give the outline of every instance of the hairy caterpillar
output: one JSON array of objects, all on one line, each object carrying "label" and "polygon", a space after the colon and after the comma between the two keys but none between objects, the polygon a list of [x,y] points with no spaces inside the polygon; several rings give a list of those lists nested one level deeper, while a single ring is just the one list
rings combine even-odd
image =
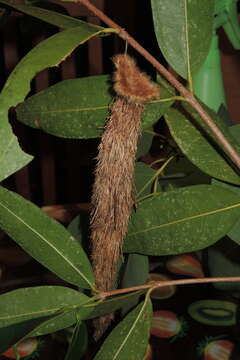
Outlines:
[{"label": "hairy caterpillar", "polygon": [[[93,208],[91,215],[91,228],[92,258],[97,288],[103,291],[107,291],[113,288],[116,284],[116,270],[118,261],[121,251],[124,238],[127,232],[128,222],[134,201],[133,186],[136,148],[141,126],[141,116],[144,109],[144,103],[151,99],[159,97],[159,88],[151,82],[147,76],[139,71],[133,59],[126,54],[115,56],[113,59],[116,69],[114,76],[114,89],[117,95],[115,100],[111,108],[111,112],[104,131],[99,147],[99,151],[95,173],[95,180],[93,188],[92,202]],[[111,315],[98,320],[97,338],[102,333],[110,321]]]}]

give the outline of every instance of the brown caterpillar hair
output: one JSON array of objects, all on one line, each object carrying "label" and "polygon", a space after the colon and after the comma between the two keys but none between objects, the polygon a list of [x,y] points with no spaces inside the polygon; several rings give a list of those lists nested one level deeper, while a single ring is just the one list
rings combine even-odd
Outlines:
[{"label": "brown caterpillar hair", "polygon": [[[140,72],[132,58],[126,55],[118,55],[113,58],[116,69],[114,76],[114,88],[117,94],[115,101],[111,108],[111,113],[106,125],[99,147],[99,151],[95,173],[95,180],[93,188],[92,202],[93,208],[91,215],[91,231],[92,253],[93,265],[97,288],[103,291],[111,290],[116,284],[116,273],[118,261],[122,250],[122,244],[128,228],[128,222],[134,201],[133,190],[135,159],[138,138],[140,134],[141,124],[141,116],[144,109],[144,103],[151,99],[159,97],[159,87],[153,84],[146,75]],[[100,319],[97,323],[98,328],[95,334],[98,338],[110,322],[111,316]]]},{"label": "brown caterpillar hair", "polygon": [[125,98],[126,101],[135,104],[142,104],[148,101],[159,97],[160,91],[159,87],[152,83],[148,76],[145,74],[140,72],[136,65],[134,59],[125,54],[123,55],[118,55],[113,58],[113,61],[117,69],[114,74],[114,88],[117,94]]}]

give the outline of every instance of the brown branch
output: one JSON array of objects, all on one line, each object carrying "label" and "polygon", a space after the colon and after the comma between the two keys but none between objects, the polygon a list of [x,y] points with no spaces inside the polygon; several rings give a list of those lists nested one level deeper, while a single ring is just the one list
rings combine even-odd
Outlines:
[{"label": "brown branch", "polygon": [[101,299],[104,299],[108,297],[119,295],[131,292],[142,290],[154,289],[162,287],[170,286],[175,285],[183,285],[196,284],[224,282],[240,282],[240,277],[213,277],[209,278],[204,278],[186,279],[174,280],[164,281],[160,281],[156,282],[152,281],[150,283],[143,285],[126,288],[114,290],[97,294]]},{"label": "brown branch", "polygon": [[211,118],[199,103],[191,92],[186,89],[166,68],[162,65],[145,49],[121,27],[100,10],[93,5],[89,0],[73,0],[74,2],[78,2],[83,4],[87,8],[101,20],[109,26],[119,31],[118,35],[125,40],[137,51],[155,67],[157,71],[163,75],[179,92],[186,100],[196,111],[202,119],[207,125],[211,130],[219,142],[223,147],[230,158],[235,165],[240,169],[240,157],[234,148],[229,142],[221,131]]}]

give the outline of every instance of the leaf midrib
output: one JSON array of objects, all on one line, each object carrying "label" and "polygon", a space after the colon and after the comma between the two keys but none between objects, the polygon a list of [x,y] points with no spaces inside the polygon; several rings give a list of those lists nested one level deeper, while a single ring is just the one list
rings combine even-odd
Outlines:
[{"label": "leaf midrib", "polygon": [[49,243],[45,237],[33,228],[21,218],[13,212],[0,201],[0,206],[6,210],[7,211],[21,223],[25,226],[37,236],[50,247],[54,250],[55,250],[57,254],[65,260],[70,266],[72,268],[87,282],[90,287],[91,288],[92,288],[92,284],[89,281],[79,269],[71,262],[70,262],[68,258],[64,256],[64,254],[59,251],[53,244]]},{"label": "leaf midrib", "polygon": [[31,11],[35,11],[38,13],[48,16],[56,16],[60,19],[71,21],[75,24],[70,27],[64,27],[59,25],[55,25],[61,28],[66,29],[73,27],[84,26],[84,25],[88,26],[92,26],[92,30],[97,29],[95,30],[100,30],[104,28],[102,27],[94,24],[90,24],[79,19],[66,15],[59,13],[55,11],[36,7],[22,4],[18,4],[10,3],[9,1],[1,0],[0,3],[4,4],[28,15],[41,20],[48,23],[48,21],[47,20],[37,16],[35,17],[31,12]]},{"label": "leaf midrib", "polygon": [[47,315],[50,313],[58,311],[65,308],[65,306],[69,306],[68,311],[65,311],[65,314],[75,309],[88,303],[90,299],[86,299],[85,301],[72,305],[64,305],[60,307],[54,308],[52,308],[48,310],[43,310],[32,312],[22,313],[20,314],[0,317],[0,321],[4,320],[8,320],[18,318],[34,315],[42,314],[43,313]]},{"label": "leaf midrib", "polygon": [[[31,114],[45,114],[56,113],[75,112],[90,111],[105,110],[109,109],[109,105],[105,105],[103,106],[90,107],[82,108],[76,108],[62,109],[48,110],[44,111],[38,110],[31,110]],[[148,102],[147,104],[155,104],[159,103],[160,105],[163,101],[164,103],[164,98],[162,99],[156,100]]]},{"label": "leaf midrib", "polygon": [[240,207],[240,203],[238,203],[227,207],[214,210],[203,213],[197,215],[191,216],[181,219],[177,220],[167,223],[155,226],[132,233],[131,233],[127,236],[133,236],[138,234],[143,233],[161,228],[162,228],[173,225],[197,219],[202,217],[211,215],[216,214],[221,212],[230,210],[235,208]]},{"label": "leaf midrib", "polygon": [[124,339],[115,355],[114,356],[113,360],[117,359],[118,356],[122,349],[126,343],[130,336],[137,324],[142,314],[146,307],[148,299],[148,297],[146,297],[143,305],[142,308],[139,313],[131,327],[127,335]]}]

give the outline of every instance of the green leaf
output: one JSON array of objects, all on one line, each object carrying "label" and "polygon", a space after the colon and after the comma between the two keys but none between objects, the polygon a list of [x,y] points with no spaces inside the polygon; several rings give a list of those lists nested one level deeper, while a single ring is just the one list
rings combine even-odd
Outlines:
[{"label": "green leaf", "polygon": [[75,27],[61,32],[53,36],[42,42],[30,51],[17,65],[10,75],[0,95],[0,140],[1,144],[0,153],[0,161],[1,165],[0,172],[0,181],[1,181],[26,165],[32,158],[32,157],[24,153],[19,146],[18,142],[8,122],[8,111],[10,107],[14,106],[23,101],[25,97],[30,90],[30,82],[35,75],[40,71],[51,66],[56,66],[68,56],[79,45],[85,42],[91,38],[105,32],[110,32],[114,30],[110,29],[96,30],[79,27]]},{"label": "green leaf", "polygon": [[[240,276],[239,252],[239,248],[237,244],[232,241],[227,237],[225,237],[218,242],[213,246],[207,249],[207,255],[208,262],[209,276],[214,277],[225,277]],[[220,283],[213,283],[213,286],[219,290],[230,291],[231,293],[235,292],[240,292],[240,282],[222,282]]]},{"label": "green leaf", "polygon": [[[239,215],[239,219],[230,230],[227,234],[231,240],[232,240],[239,245],[240,245],[240,217]],[[215,179],[213,179],[212,182],[213,185],[216,185],[222,187],[231,191],[235,193],[239,196],[240,196],[240,187],[227,184],[219,181]]]},{"label": "green leaf", "polygon": [[63,311],[56,315],[52,318],[46,321],[45,321],[34,329],[34,330],[28,335],[32,337],[36,336],[40,336],[55,332],[64,329],[68,328],[76,323],[77,319],[76,314],[76,310],[66,310],[68,311]]},{"label": "green leaf", "polygon": [[153,139],[153,135],[149,133],[146,132],[141,135],[143,136],[140,136],[137,147],[136,159],[137,159],[147,154],[149,151],[152,144]]},{"label": "green leaf", "polygon": [[91,246],[89,238],[90,234],[90,212],[85,210],[79,210],[79,215],[75,217],[69,225],[68,227],[68,231],[72,234],[74,238],[78,240],[79,243],[82,247],[88,256],[90,256],[90,248]]},{"label": "green leaf", "polygon": [[229,126],[229,129],[231,133],[230,126],[232,125],[232,121],[230,117],[230,114],[225,104],[221,104],[218,109],[217,112],[218,117],[222,119],[225,124]]},{"label": "green leaf", "polygon": [[72,307],[75,309],[71,310],[71,305],[68,310],[67,308],[61,311],[54,316],[49,319],[50,320],[45,321],[36,327],[28,336],[34,337],[35,336],[40,336],[56,332],[60,330],[68,328],[76,323],[78,318],[80,318],[80,315],[85,317],[83,318],[86,318],[92,312],[92,308],[83,305],[78,308]]},{"label": "green leaf", "polygon": [[[48,88],[29,98],[17,107],[17,116],[18,120],[29,126],[40,129],[53,135],[66,138],[93,138],[100,137],[102,133],[104,125],[109,114],[109,108],[113,100],[112,95],[110,76],[106,75],[99,75],[76,79],[66,80]],[[170,102],[162,103],[158,100],[146,104],[142,119],[142,125],[144,129],[149,127],[157,121],[171,104]],[[164,97],[164,90],[161,95]]]},{"label": "green leaf", "polygon": [[66,356],[63,360],[79,360],[85,352],[88,340],[87,337],[87,330],[85,324],[80,321],[76,324],[74,331]]},{"label": "green leaf", "polygon": [[[188,105],[184,105],[183,107],[169,109],[165,116],[168,125],[172,136],[182,151],[195,166],[199,167],[204,172],[209,175],[228,182],[236,184],[240,184],[240,177],[229,164],[229,161],[225,160],[223,153],[222,147],[218,145],[213,135],[196,112]],[[225,136],[240,154],[240,147],[231,134],[227,125],[212,111],[208,109],[207,111]]]},{"label": "green leaf", "polygon": [[148,257],[140,254],[129,254],[126,265],[121,287],[124,288],[141,285],[145,283],[147,279],[149,272],[149,264]]},{"label": "green leaf", "polygon": [[[130,302],[139,299],[139,296],[145,293],[144,289],[143,291],[138,291],[126,294],[126,295],[114,297],[115,298],[105,300],[105,301],[94,303],[96,304],[89,304],[79,309],[79,315],[83,320],[92,319],[111,313],[121,308],[126,305]],[[92,311],[88,313],[86,313],[86,309],[92,309]]]},{"label": "green leaf", "polygon": [[235,139],[238,144],[240,145],[240,124],[236,124],[238,125],[229,126],[229,130],[232,135]]},{"label": "green leaf", "polygon": [[240,218],[237,222],[228,233],[227,235],[235,242],[239,245],[240,245]]},{"label": "green leaf", "polygon": [[[105,32],[114,32],[114,30],[101,28],[97,30],[81,28],[81,27],[70,28],[54,35],[43,41],[31,50],[17,65],[10,75],[6,83],[1,95],[3,103],[8,105],[8,107],[13,106],[21,102],[30,90],[30,81],[37,73],[44,69],[49,67],[58,66],[60,62],[66,59],[77,46],[87,41],[93,37],[98,36]],[[11,96],[14,97],[14,105],[12,100]]]},{"label": "green leaf", "polygon": [[0,296],[0,328],[16,324],[33,319],[41,318],[52,315],[67,308],[79,307],[89,302],[89,297],[75,290],[66,287],[58,286],[40,286],[36,287],[24,288],[11,291]]},{"label": "green leaf", "polygon": [[31,16],[48,23],[59,27],[65,29],[81,26],[84,29],[92,31],[98,31],[104,29],[99,26],[87,23],[81,20],[68,16],[61,14],[57,12],[33,6],[22,4],[18,4],[14,3],[10,0],[0,0],[0,4],[3,4],[10,8],[14,9],[23,13]]},{"label": "green leaf", "polygon": [[164,172],[165,177],[159,179],[160,185],[171,184],[176,188],[179,187],[202,184],[207,184],[211,183],[211,177],[202,171],[192,163],[184,156],[180,156],[172,160],[167,167]]},{"label": "green leaf", "polygon": [[[61,310],[56,313],[52,315],[45,317],[38,318],[25,321],[5,327],[0,329],[0,346],[1,350],[6,349],[27,338],[29,338],[43,335],[56,332],[56,331],[64,329],[76,323],[77,319],[76,310],[71,311],[67,310]],[[70,324],[68,320],[70,319],[70,316],[72,320]],[[3,342],[4,348],[2,345]]]},{"label": "green leaf", "polygon": [[176,72],[186,79],[202,65],[209,51],[213,31],[214,11],[214,0],[160,0],[151,0],[155,32],[159,46],[168,63],[173,67]]},{"label": "green leaf", "polygon": [[[129,254],[127,260],[122,281],[121,284],[121,288],[126,288],[134,286],[143,285],[146,281],[148,277],[149,273],[149,263],[148,256],[143,255],[139,254]],[[137,304],[139,300],[139,298],[134,298],[130,301],[122,308],[122,314],[126,314],[129,310]],[[139,297],[142,295],[140,293]]]},{"label": "green leaf", "polygon": [[[156,178],[156,170],[154,170],[144,163],[138,162],[137,162],[135,166],[135,178],[136,196],[138,197],[142,196],[147,195],[153,192],[152,189],[154,181]],[[159,190],[158,185],[158,180],[157,182],[157,186],[156,191]]]},{"label": "green leaf", "polygon": [[94,279],[91,267],[87,257],[78,241],[59,223],[48,216],[35,205],[16,194],[1,187],[0,188],[0,227],[27,252],[38,261],[60,277],[66,281],[77,286],[87,288],[92,288],[94,283]]},{"label": "green leaf", "polygon": [[159,73],[157,71],[156,76],[156,82],[162,87],[160,88],[165,90],[163,91],[166,91],[166,97],[168,97],[177,96],[177,92],[175,88]]},{"label": "green leaf", "polygon": [[77,215],[70,223],[67,228],[69,232],[73,235],[75,239],[77,239],[80,244],[82,245],[83,240],[82,229],[80,227],[81,221],[81,215]]},{"label": "green leaf", "polygon": [[151,322],[152,318],[152,307],[150,299],[146,296],[146,300],[140,304],[119,323],[116,327],[110,334],[105,341],[97,354],[94,358],[94,360],[141,360],[144,358],[147,348],[150,329]]},{"label": "green leaf", "polygon": [[239,219],[236,223],[227,234],[230,238],[231,239],[239,245],[240,245],[240,217]]},{"label": "green leaf", "polygon": [[0,182],[6,178],[19,170],[28,164],[33,158],[33,157],[23,152],[19,145],[17,138],[12,131],[11,127],[8,122],[7,113],[7,108],[1,108],[2,103],[0,98],[0,118],[2,115],[2,120],[0,120],[0,139],[1,143],[0,152],[0,161],[1,165],[0,170]]},{"label": "green leaf", "polygon": [[[49,319],[49,317],[40,317],[42,318],[33,319],[21,322],[22,323],[15,324],[1,328],[0,329],[0,353],[3,353],[18,342],[22,340],[28,334],[32,332],[32,330],[40,324],[46,321],[46,318]],[[51,315],[50,318],[54,318],[54,315]]]},{"label": "green leaf", "polygon": [[127,237],[124,246],[124,252],[133,253],[139,253],[147,255],[170,255],[195,251],[206,247],[214,243],[228,232],[237,220],[240,214],[240,197],[228,190],[212,185],[197,185],[195,186],[185,187],[155,196],[140,203],[137,209],[137,212],[132,214]]}]

